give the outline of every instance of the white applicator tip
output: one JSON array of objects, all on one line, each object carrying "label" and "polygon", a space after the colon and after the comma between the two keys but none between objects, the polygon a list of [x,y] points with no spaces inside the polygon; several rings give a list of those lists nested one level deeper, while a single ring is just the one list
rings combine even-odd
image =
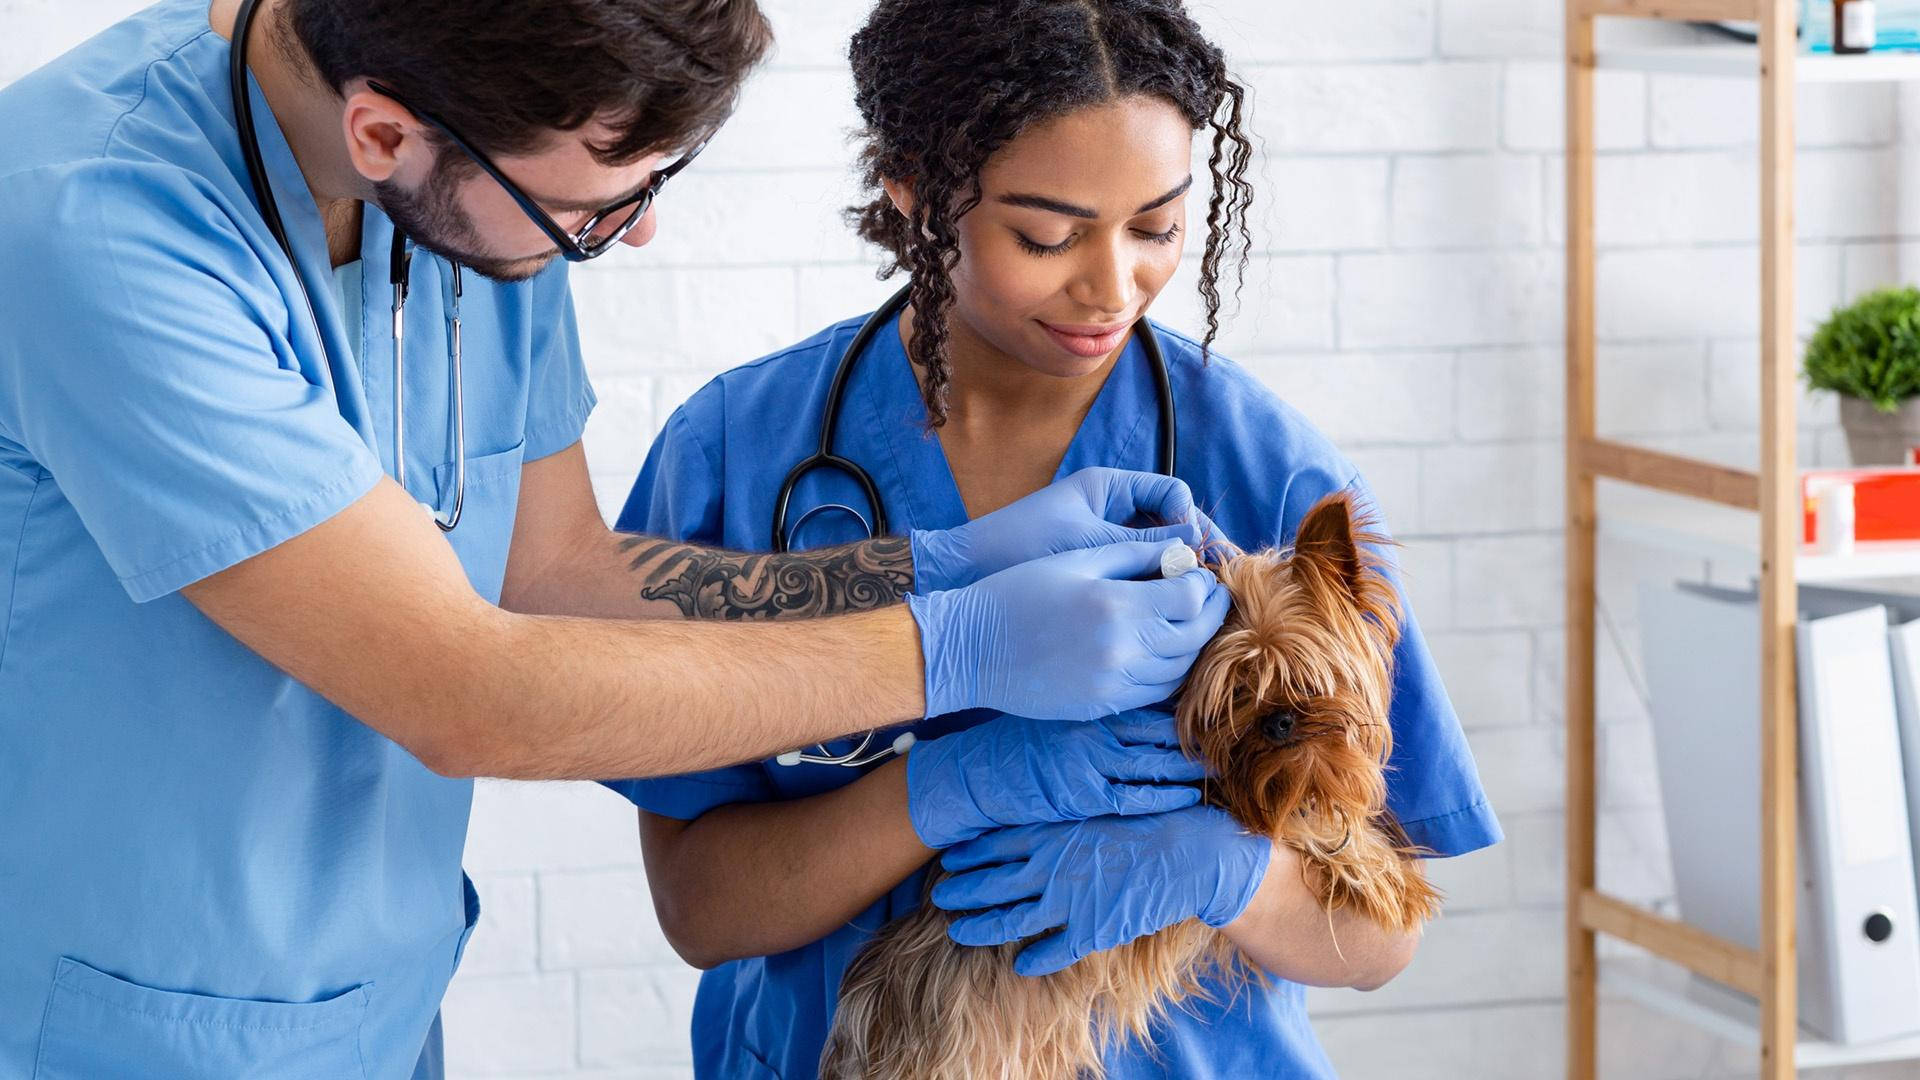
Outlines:
[{"label": "white applicator tip", "polygon": [[1192,571],[1198,567],[1199,563],[1196,552],[1189,546],[1183,543],[1176,543],[1163,550],[1160,563],[1161,578],[1174,578]]}]

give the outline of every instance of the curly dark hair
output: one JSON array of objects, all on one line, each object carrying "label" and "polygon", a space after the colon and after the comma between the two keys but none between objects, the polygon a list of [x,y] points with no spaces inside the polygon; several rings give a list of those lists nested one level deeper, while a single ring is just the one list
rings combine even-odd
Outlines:
[{"label": "curly dark hair", "polygon": [[279,48],[303,48],[321,79],[337,92],[354,76],[378,76],[425,110],[436,114],[489,156],[531,151],[552,130],[572,131],[597,118],[609,120],[611,138],[590,148],[603,164],[623,164],[651,153],[680,149],[717,128],[733,110],[742,81],[772,45],[771,27],[753,0],[553,0],[537,4],[519,0],[291,0],[275,34]]},{"label": "curly dark hair", "polygon": [[[1195,130],[1210,128],[1212,189],[1199,288],[1207,310],[1203,360],[1219,330],[1220,270],[1235,254],[1236,295],[1252,248],[1247,223],[1253,188],[1244,178],[1254,150],[1243,128],[1245,88],[1229,75],[1222,51],[1206,38],[1178,0],[881,0],[850,44],[857,104],[865,125],[861,161],[871,200],[848,209],[849,223],[892,257],[880,277],[907,270],[915,319],[908,353],[927,372],[922,392],[933,427],[946,420],[949,373],[947,316],[954,300],[951,273],[959,258],[956,221],[980,202],[979,175],[990,156],[1031,124],[1131,94],[1157,95],[1177,107]],[[880,187],[884,179],[911,182],[915,195],[910,215],[901,215]]]}]

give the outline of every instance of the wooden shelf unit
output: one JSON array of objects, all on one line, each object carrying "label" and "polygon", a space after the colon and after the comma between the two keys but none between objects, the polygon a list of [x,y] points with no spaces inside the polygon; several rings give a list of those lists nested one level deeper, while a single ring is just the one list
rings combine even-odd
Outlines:
[{"label": "wooden shelf unit", "polygon": [[[1920,1059],[1920,1036],[1861,1046],[1839,1046],[1799,1032],[1797,1021],[1796,882],[1798,762],[1794,635],[1798,583],[1920,575],[1920,543],[1861,544],[1850,556],[1824,556],[1802,547],[1796,447],[1797,351],[1794,329],[1794,90],[1799,83],[1920,80],[1920,54],[1798,55],[1794,0],[1566,0],[1567,216],[1567,842],[1568,1078],[1594,1080],[1597,1070],[1598,934],[1628,942],[1713,984],[1677,988],[1646,973],[1650,962],[1610,962],[1603,980],[1612,991],[1759,1050],[1760,1080],[1792,1080],[1797,1061],[1812,1066]],[[1599,68],[1755,80],[1760,114],[1761,456],[1754,473],[1598,438],[1595,420],[1594,72]],[[1602,893],[1596,881],[1595,676],[1597,535],[1684,552],[1758,579],[1761,602],[1761,789],[1756,795],[1762,846],[1760,942],[1753,949]],[[1758,45],[1646,46],[1595,52],[1595,21],[1598,17],[1756,21]]]},{"label": "wooden shelf unit", "polygon": [[[1794,0],[1566,0],[1567,216],[1566,422],[1567,560],[1567,1074],[1570,1080],[1596,1080],[1598,985],[1597,934],[1606,933],[1756,999],[1761,1080],[1793,1080],[1797,1045],[1797,987],[1795,925],[1797,761],[1794,655],[1796,568],[1801,523],[1796,466],[1793,201],[1796,46]],[[1595,315],[1595,25],[1600,16],[1685,20],[1755,20],[1759,43],[1741,54],[1752,63],[1759,91],[1760,231],[1761,451],[1758,472],[1738,470],[1600,439],[1595,422]],[[1731,942],[1600,892],[1596,875],[1595,693],[1597,482],[1603,478],[1757,514],[1761,629],[1761,790],[1757,794],[1762,856],[1759,948]],[[1729,68],[1723,54],[1658,55],[1642,49],[1622,61],[1640,69],[1723,73]]]}]

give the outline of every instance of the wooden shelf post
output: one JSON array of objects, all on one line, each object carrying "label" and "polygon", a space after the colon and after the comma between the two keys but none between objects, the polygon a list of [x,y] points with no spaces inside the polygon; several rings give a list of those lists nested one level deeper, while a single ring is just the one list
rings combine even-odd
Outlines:
[{"label": "wooden shelf post", "polygon": [[1763,0],[1760,6],[1761,346],[1761,694],[1762,712],[1760,820],[1761,830],[1761,1080],[1793,1080],[1797,1022],[1796,902],[1797,724],[1794,636],[1797,606],[1794,560],[1802,530],[1796,459],[1795,223],[1794,216],[1796,18],[1790,0]]},{"label": "wooden shelf post", "polygon": [[1586,924],[1579,899],[1596,889],[1595,683],[1596,485],[1585,448],[1596,438],[1595,380],[1594,85],[1594,16],[1581,0],[1568,0],[1566,35],[1567,308],[1566,313],[1566,609],[1565,712],[1568,731],[1566,756],[1567,978],[1566,1039],[1569,1080],[1595,1080],[1597,1065],[1597,971],[1595,931]]},{"label": "wooden shelf post", "polygon": [[[1797,477],[1794,188],[1795,8],[1791,0],[1566,0],[1566,124],[1567,296],[1566,327],[1566,671],[1567,1075],[1570,1080],[1596,1080],[1598,1060],[1596,935],[1607,933],[1760,998],[1761,1080],[1793,1080],[1797,1031],[1796,900],[1797,724],[1794,647],[1797,594],[1794,562],[1801,524]],[[1595,17],[1754,18],[1759,24],[1761,451],[1758,473],[1748,474],[1598,439],[1595,412]],[[1596,479],[1601,476],[1760,512],[1761,630],[1761,789],[1757,794],[1761,840],[1761,924],[1757,950],[1640,910],[1600,892],[1596,880],[1597,797],[1595,767]]]}]

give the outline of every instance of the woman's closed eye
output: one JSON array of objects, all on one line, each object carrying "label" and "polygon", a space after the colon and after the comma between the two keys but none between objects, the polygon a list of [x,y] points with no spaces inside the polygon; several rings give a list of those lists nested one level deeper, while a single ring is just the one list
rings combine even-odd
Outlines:
[{"label": "woman's closed eye", "polygon": [[1134,230],[1135,235],[1142,239],[1153,243],[1164,244],[1171,244],[1180,233],[1180,225],[1176,222],[1163,231],[1153,232],[1138,229]]},{"label": "woman's closed eye", "polygon": [[1033,239],[1017,229],[1015,235],[1020,247],[1030,254],[1043,256],[1062,254],[1073,246],[1078,234],[1070,234],[1058,243],[1045,244]]},{"label": "woman's closed eye", "polygon": [[[1079,234],[1070,234],[1060,242],[1049,244],[1040,242],[1015,229],[1014,235],[1020,247],[1031,255],[1045,256],[1062,254],[1074,246]],[[1136,228],[1130,231],[1139,239],[1155,244],[1171,244],[1179,236],[1181,225],[1176,222],[1163,231],[1154,232]]]}]

